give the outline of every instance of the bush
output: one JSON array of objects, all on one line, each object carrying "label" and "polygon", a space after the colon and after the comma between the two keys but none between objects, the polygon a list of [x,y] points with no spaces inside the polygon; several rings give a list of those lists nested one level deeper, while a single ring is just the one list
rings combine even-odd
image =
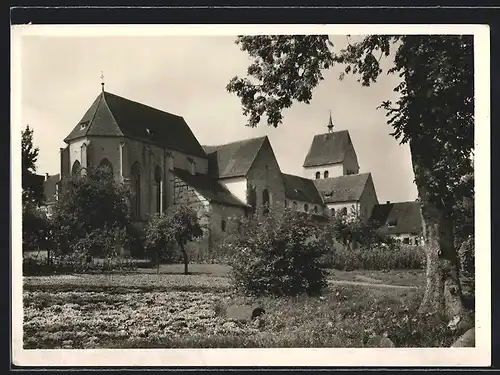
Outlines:
[{"label": "bush", "polygon": [[324,263],[330,268],[347,271],[360,269],[369,270],[402,269],[421,269],[425,268],[425,253],[421,247],[404,245],[396,247],[381,247],[370,249],[360,248],[352,249],[339,243],[334,242],[324,258]]},{"label": "bush", "polygon": [[324,238],[324,232],[308,215],[286,210],[281,212],[269,212],[266,216],[259,212],[252,216],[250,220],[242,221],[242,235],[233,237],[231,241],[226,242],[227,251],[234,253],[229,263],[232,267],[231,278],[235,287],[249,294],[258,295],[298,295],[304,293],[311,295],[319,294],[322,288],[326,286],[326,274],[320,261],[321,257],[328,248],[328,243]]}]

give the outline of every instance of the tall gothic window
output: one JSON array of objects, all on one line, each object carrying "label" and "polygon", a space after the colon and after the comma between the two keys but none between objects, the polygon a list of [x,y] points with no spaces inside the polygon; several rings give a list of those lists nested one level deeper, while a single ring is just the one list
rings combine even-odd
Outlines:
[{"label": "tall gothic window", "polygon": [[157,213],[161,213],[161,186],[162,174],[160,166],[156,166],[155,171],[156,192],[156,209]]},{"label": "tall gothic window", "polygon": [[81,167],[80,163],[77,159],[73,164],[71,172],[72,175],[76,175],[80,173]]},{"label": "tall gothic window", "polygon": [[269,211],[270,199],[269,193],[268,189],[264,189],[262,195],[262,204],[264,208],[263,214],[267,215]]},{"label": "tall gothic window", "polygon": [[99,164],[99,168],[104,168],[108,169],[111,174],[113,175],[113,167],[110,161],[106,158],[103,158]]},{"label": "tall gothic window", "polygon": [[132,201],[132,216],[136,219],[140,219],[141,208],[140,204],[141,198],[141,176],[140,165],[137,161],[132,165],[131,172],[131,185],[133,194]]}]

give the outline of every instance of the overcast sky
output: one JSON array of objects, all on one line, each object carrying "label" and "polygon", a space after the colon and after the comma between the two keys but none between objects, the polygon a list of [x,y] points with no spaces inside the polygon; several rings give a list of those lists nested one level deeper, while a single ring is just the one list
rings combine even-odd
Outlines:
[{"label": "overcast sky", "polygon": [[[311,104],[296,104],[284,113],[283,124],[277,128],[272,128],[263,123],[257,128],[246,127],[239,99],[226,91],[225,86],[234,75],[245,74],[249,61],[247,54],[241,51],[231,36],[91,37],[24,36],[22,40],[22,126],[29,124],[34,130],[34,143],[39,147],[38,174],[59,174],[59,148],[64,146],[63,140],[78,122],[100,92],[100,75],[103,70],[106,91],[179,115],[184,117],[201,144],[218,144],[268,134],[282,172],[302,175],[302,165],[314,134],[325,133],[330,109],[336,130],[349,130],[360,163],[360,173],[371,172],[380,202],[414,200],[416,195],[408,145],[402,145],[389,134],[393,129],[386,123],[385,111],[375,109],[383,100],[396,98],[393,92],[399,77],[382,75],[378,83],[369,88],[363,87],[351,76],[339,82],[340,65],[325,73],[325,79],[314,92]],[[338,48],[345,44],[345,36],[336,36],[331,38]]]}]

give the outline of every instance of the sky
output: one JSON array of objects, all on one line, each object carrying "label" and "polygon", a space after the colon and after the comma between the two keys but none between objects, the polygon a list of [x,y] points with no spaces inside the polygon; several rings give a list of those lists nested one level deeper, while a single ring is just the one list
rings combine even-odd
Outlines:
[{"label": "sky", "polygon": [[[60,172],[59,148],[65,146],[63,140],[79,121],[101,90],[101,71],[104,75],[105,91],[184,117],[201,145],[220,144],[252,137],[268,135],[282,172],[303,176],[302,165],[314,135],[326,132],[330,110],[335,130],[348,130],[354,145],[360,167],[360,173],[371,172],[379,203],[415,200],[417,196],[408,145],[402,145],[390,134],[393,129],[387,124],[385,112],[377,107],[384,100],[397,100],[393,89],[399,82],[397,76],[383,74],[377,83],[370,87],[364,87],[352,76],[338,80],[342,66],[335,66],[324,73],[324,79],[315,90],[310,104],[296,103],[284,112],[283,123],[275,129],[262,122],[257,128],[247,127],[238,96],[226,91],[225,86],[234,75],[245,75],[250,61],[247,53],[240,50],[233,36],[124,36],[96,37],[23,35],[21,51],[21,127],[28,125],[34,130],[34,143],[39,149],[37,174],[55,174]],[[336,49],[345,46],[346,36],[331,36]],[[388,60],[384,66],[391,66]]]}]

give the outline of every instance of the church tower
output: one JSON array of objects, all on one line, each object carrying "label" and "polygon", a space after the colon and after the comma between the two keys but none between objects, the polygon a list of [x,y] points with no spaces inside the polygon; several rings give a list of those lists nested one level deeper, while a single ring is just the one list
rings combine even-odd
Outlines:
[{"label": "church tower", "polygon": [[334,131],[334,126],[330,110],[330,114],[327,127],[327,133],[315,135],[303,165],[303,169],[304,177],[314,179],[332,178],[344,175],[359,174],[359,166],[357,158],[348,130],[342,130]]}]

